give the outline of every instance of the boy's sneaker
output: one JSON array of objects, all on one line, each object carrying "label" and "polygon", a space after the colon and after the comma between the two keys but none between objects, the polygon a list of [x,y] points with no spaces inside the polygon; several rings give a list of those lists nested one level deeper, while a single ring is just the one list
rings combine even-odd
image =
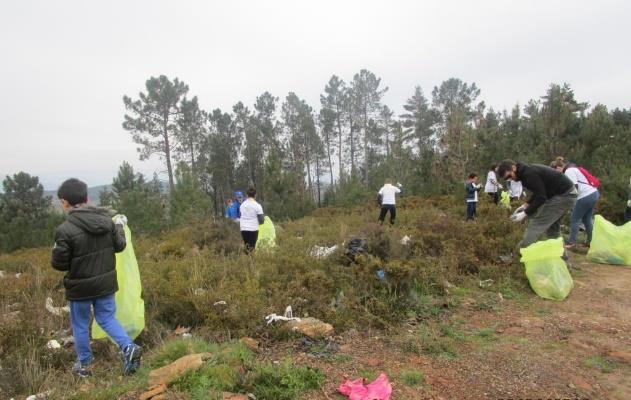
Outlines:
[{"label": "boy's sneaker", "polygon": [[86,378],[92,376],[91,367],[90,369],[90,364],[84,364],[77,360],[73,365],[72,370],[72,372],[82,378]]},{"label": "boy's sneaker", "polygon": [[134,373],[139,369],[142,353],[142,348],[137,345],[132,343],[124,348],[121,353],[123,360],[124,365],[123,374],[126,375],[130,375]]}]

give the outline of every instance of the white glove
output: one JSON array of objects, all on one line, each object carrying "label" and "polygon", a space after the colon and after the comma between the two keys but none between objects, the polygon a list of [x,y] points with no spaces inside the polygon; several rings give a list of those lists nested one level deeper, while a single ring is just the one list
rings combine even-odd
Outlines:
[{"label": "white glove", "polygon": [[498,183],[497,185],[499,189],[503,189],[504,188],[503,185]]},{"label": "white glove", "polygon": [[515,210],[513,214],[523,211],[525,211],[527,207],[527,204],[523,204]]},{"label": "white glove", "polygon": [[120,225],[123,226],[127,224],[127,219],[125,215],[123,215],[119,214],[114,217],[113,220],[116,225]]},{"label": "white glove", "polygon": [[510,217],[510,220],[513,222],[520,222],[524,220],[525,219],[527,215],[526,215],[525,211],[514,212]]},{"label": "white glove", "polygon": [[402,185],[400,182],[397,182],[396,186],[400,188]]}]

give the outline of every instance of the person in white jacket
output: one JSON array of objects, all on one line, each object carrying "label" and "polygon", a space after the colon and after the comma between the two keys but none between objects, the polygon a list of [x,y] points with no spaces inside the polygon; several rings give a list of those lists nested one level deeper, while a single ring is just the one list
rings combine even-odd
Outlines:
[{"label": "person in white jacket", "polygon": [[390,224],[394,225],[396,217],[396,202],[395,198],[396,194],[401,193],[401,184],[397,182],[397,186],[393,186],[391,180],[387,179],[383,187],[379,190],[378,195],[381,201],[380,202],[381,208],[379,218],[379,223],[382,224],[388,211],[390,212]]},{"label": "person in white jacket", "polygon": [[497,164],[492,164],[487,174],[487,178],[484,190],[489,196],[496,205],[499,201],[499,190],[504,187],[497,181],[496,172]]}]

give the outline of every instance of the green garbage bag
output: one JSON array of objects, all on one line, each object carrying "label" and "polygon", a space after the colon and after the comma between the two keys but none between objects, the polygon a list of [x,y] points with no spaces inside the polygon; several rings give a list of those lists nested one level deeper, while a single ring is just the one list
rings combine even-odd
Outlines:
[{"label": "green garbage bag", "polygon": [[[119,290],[115,293],[116,312],[115,317],[131,338],[134,339],[139,335],[144,328],[145,324],[144,307],[144,302],[141,297],[142,291],[139,270],[132,243],[132,236],[130,230],[126,224],[124,228],[126,240],[126,247],[124,251],[116,254],[116,267]],[[92,335],[93,339],[100,339],[108,337],[108,336],[94,319],[92,327]]]},{"label": "green garbage bag", "polygon": [[521,260],[525,265],[525,269],[526,275],[533,290],[536,294],[543,298],[554,300],[562,300],[569,294],[573,287],[573,281],[570,275],[565,262],[561,257],[564,252],[563,242],[562,238],[540,241],[520,250],[522,256]]},{"label": "green garbage bag", "polygon": [[263,224],[259,225],[259,231],[256,245],[257,249],[271,249],[276,247],[276,237],[275,228],[273,223],[271,219],[267,216],[265,216]]},{"label": "green garbage bag", "polygon": [[504,208],[509,209],[511,208],[510,197],[508,192],[507,191],[503,191],[501,192],[500,201],[500,206]]},{"label": "green garbage bag", "polygon": [[617,226],[608,221],[600,215],[596,215],[594,223],[592,239],[587,257],[591,261],[599,263],[623,265],[631,266],[631,221],[621,226]]}]

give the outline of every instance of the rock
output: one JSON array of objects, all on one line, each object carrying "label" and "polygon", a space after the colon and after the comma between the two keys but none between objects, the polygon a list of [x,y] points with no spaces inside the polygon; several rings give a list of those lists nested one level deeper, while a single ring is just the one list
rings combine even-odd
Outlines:
[{"label": "rock", "polygon": [[584,379],[582,377],[576,376],[572,378],[572,381],[576,387],[588,392],[592,390],[592,386]]},{"label": "rock", "polygon": [[522,327],[518,326],[512,326],[502,330],[504,331],[499,333],[502,333],[512,335],[518,334],[522,334],[526,332],[526,329]]},{"label": "rock", "polygon": [[607,354],[606,353],[606,357],[611,359],[611,360],[623,363],[631,364],[631,352],[625,351],[612,351]]},{"label": "rock", "polygon": [[367,365],[371,367],[376,367],[380,365],[381,363],[381,361],[377,359],[373,358],[367,360]]},{"label": "rock", "polygon": [[161,368],[154,370],[149,373],[149,381],[148,383],[150,387],[163,384],[168,386],[170,383],[184,374],[190,371],[196,370],[202,366],[204,361],[213,355],[210,353],[198,353],[184,356],[173,362]]},{"label": "rock", "polygon": [[260,350],[259,345],[260,347],[260,342],[257,340],[250,337],[244,337],[239,340],[240,344],[241,343],[246,347],[249,349],[254,352],[259,352]]},{"label": "rock", "polygon": [[242,394],[238,394],[229,392],[222,392],[222,399],[225,400],[247,400],[249,399],[247,395]]},{"label": "rock", "polygon": [[297,320],[289,321],[288,324],[291,330],[300,332],[300,333],[313,339],[318,339],[328,337],[334,333],[334,329],[332,325],[311,317],[303,318]]},{"label": "rock", "polygon": [[166,384],[161,384],[151,388],[147,391],[143,393],[139,396],[139,400],[147,400],[151,399],[160,394],[166,392],[167,388]]}]

